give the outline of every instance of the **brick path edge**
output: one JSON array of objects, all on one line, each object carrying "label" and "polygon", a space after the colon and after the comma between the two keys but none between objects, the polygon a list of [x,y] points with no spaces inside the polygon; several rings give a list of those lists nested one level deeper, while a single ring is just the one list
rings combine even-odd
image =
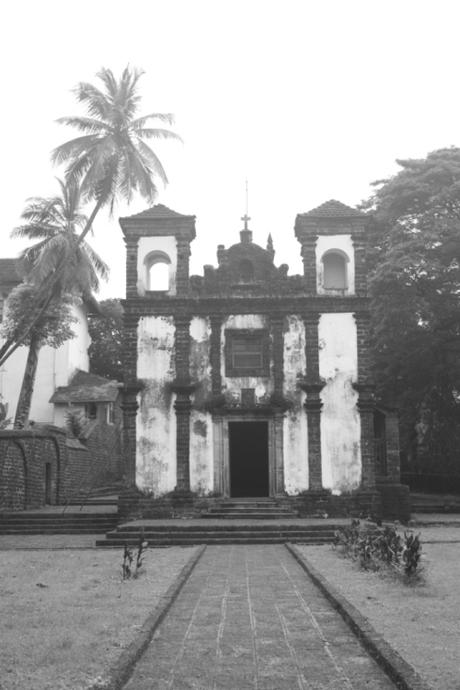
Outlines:
[{"label": "brick path edge", "polygon": [[285,543],[286,547],[314,583],[321,590],[333,607],[337,610],[353,632],[360,640],[365,648],[394,683],[399,690],[434,690],[402,656],[378,633],[364,616],[334,587],[318,572],[293,544]]},{"label": "brick path edge", "polygon": [[136,663],[142,655],[150,642],[156,630],[163,620],[206,549],[206,545],[202,545],[183,567],[175,580],[161,597],[159,603],[145,621],[135,638],[121,655],[113,667],[109,671],[106,678],[90,686],[88,690],[121,690],[129,679]]}]

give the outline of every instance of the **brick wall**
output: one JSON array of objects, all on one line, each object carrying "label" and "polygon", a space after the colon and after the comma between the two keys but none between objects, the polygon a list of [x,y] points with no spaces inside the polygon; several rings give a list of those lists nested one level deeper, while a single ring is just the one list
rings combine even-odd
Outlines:
[{"label": "brick wall", "polygon": [[[30,508],[39,508],[47,502],[51,504],[59,504],[63,464],[65,457],[65,432],[53,427],[48,427],[35,430],[0,431],[0,510],[9,511],[15,511]],[[49,481],[47,486],[46,479],[46,468],[47,464]]]},{"label": "brick wall", "polygon": [[70,497],[88,489],[112,482],[121,478],[121,442],[119,428],[113,425],[95,424],[84,445],[68,439],[64,430],[51,426],[41,427],[31,430],[14,430],[0,431],[0,511],[14,511],[39,508],[47,503],[52,505],[65,503]]}]

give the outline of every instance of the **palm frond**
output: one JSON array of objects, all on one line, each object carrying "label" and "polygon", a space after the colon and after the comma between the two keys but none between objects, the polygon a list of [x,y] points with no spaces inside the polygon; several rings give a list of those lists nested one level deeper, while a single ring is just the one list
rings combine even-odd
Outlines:
[{"label": "palm frond", "polygon": [[164,185],[168,185],[168,179],[165,171],[161,162],[157,156],[151,148],[140,139],[137,139],[137,147],[140,153],[148,165],[158,176],[162,181]]},{"label": "palm frond", "polygon": [[181,137],[175,133],[169,130],[158,128],[140,128],[135,130],[135,134],[139,137],[146,138],[171,139],[177,140],[182,142],[183,141]]},{"label": "palm frond", "polygon": [[171,113],[153,113],[137,118],[131,122],[131,126],[133,129],[142,128],[152,119],[155,119],[166,123],[171,126],[173,126],[175,122],[175,116]]},{"label": "palm frond", "polygon": [[112,131],[109,124],[98,119],[86,117],[80,117],[64,116],[56,120],[57,123],[67,125],[73,127],[89,134],[106,134]]},{"label": "palm frond", "polygon": [[57,165],[84,154],[96,144],[99,139],[97,135],[91,134],[92,135],[87,135],[73,139],[57,147],[52,151],[51,158],[52,163]]},{"label": "palm frond", "polygon": [[110,104],[105,94],[90,83],[85,82],[81,82],[75,87],[74,91],[78,101],[84,103],[90,116],[93,116],[102,120],[106,120],[110,112]]},{"label": "palm frond", "polygon": [[99,255],[91,246],[87,241],[82,241],[81,247],[88,257],[96,272],[103,280],[107,280],[109,276],[110,270],[109,266],[103,260]]}]

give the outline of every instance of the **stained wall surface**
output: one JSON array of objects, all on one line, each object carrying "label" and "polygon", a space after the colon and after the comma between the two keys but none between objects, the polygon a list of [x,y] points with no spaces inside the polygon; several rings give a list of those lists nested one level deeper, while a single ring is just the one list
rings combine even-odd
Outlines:
[{"label": "stained wall surface", "polygon": [[356,406],[358,395],[352,384],[357,381],[357,343],[356,322],[352,313],[328,313],[321,315],[318,328],[319,336],[319,374],[326,382],[321,395],[323,405],[321,417],[321,445],[323,486],[337,493],[345,492],[358,488],[361,476],[360,431],[360,417]]}]

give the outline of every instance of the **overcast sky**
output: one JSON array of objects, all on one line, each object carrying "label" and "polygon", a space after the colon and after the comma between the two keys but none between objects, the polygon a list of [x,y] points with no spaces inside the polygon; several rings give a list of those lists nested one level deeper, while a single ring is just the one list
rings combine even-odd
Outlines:
[{"label": "overcast sky", "polygon": [[[0,256],[15,256],[21,245],[9,239],[10,230],[17,224],[27,196],[54,194],[56,171],[49,162],[50,149],[73,136],[73,131],[53,123],[60,116],[81,113],[70,90],[78,81],[93,81],[101,65],[119,73],[127,63],[146,71],[140,82],[142,101],[140,113],[173,112],[176,116],[175,128],[185,143],[153,143],[166,168],[171,184],[157,199],[178,212],[197,215],[197,238],[192,245],[192,272],[201,272],[204,263],[215,263],[215,248],[220,242],[227,246],[238,241],[245,201],[245,178],[249,179],[249,212],[255,241],[265,246],[268,233],[272,232],[277,264],[289,263],[291,272],[301,272],[299,249],[292,232],[295,216],[333,197],[353,206],[369,195],[371,182],[397,172],[396,158],[423,157],[431,150],[460,143],[459,37],[460,4],[455,0],[345,0],[133,0],[121,2],[117,0],[17,0],[3,5],[0,50],[2,62],[1,155],[2,222]],[[113,219],[99,214],[91,242],[111,267],[111,281],[102,289],[101,296],[124,296],[124,247],[117,218],[145,209],[142,199],[128,208],[121,206]]]}]

